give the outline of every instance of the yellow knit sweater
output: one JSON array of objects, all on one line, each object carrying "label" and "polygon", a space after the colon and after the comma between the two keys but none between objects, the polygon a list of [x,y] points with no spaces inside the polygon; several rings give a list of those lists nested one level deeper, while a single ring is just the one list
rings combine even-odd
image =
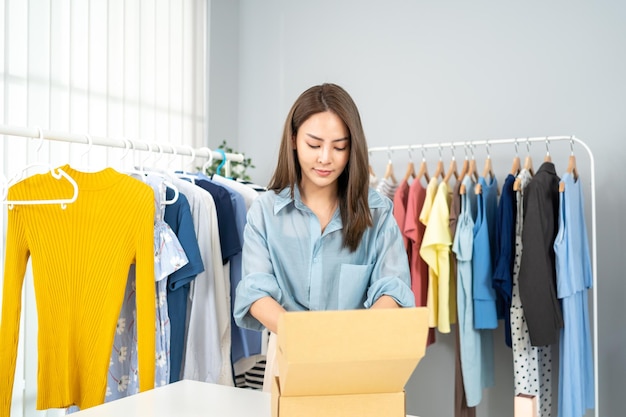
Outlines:
[{"label": "yellow knit sweater", "polygon": [[[122,304],[129,266],[136,261],[138,360],[141,391],[153,388],[155,359],[155,297],[153,245],[154,193],[148,185],[110,168],[94,173],[82,173],[66,165],[61,168],[77,181],[79,188],[78,199],[63,210],[60,205],[17,205],[8,211],[8,225],[0,334],[0,417],[9,416],[18,342],[22,287],[28,258],[31,257],[38,317],[38,388],[37,409],[60,408],[77,405],[82,409],[104,403],[109,362],[118,315]],[[65,179],[57,180],[49,174],[37,174],[10,187],[8,200],[58,199],[72,197],[72,185]]]}]

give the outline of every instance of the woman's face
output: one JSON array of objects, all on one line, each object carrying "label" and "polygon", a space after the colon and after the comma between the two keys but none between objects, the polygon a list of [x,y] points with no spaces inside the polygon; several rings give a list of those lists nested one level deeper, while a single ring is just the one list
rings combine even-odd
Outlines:
[{"label": "woman's face", "polygon": [[327,111],[311,115],[301,126],[297,132],[294,144],[302,172],[302,178],[300,186],[304,189],[332,187],[336,187],[336,182],[346,166],[350,155],[350,141],[348,129],[340,118],[333,112]]}]

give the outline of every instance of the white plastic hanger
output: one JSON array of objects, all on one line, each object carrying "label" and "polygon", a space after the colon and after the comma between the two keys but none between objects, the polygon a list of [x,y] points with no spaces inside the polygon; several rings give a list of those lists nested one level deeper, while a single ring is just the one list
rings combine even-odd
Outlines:
[{"label": "white plastic hanger", "polygon": [[[164,172],[155,170],[150,170],[146,171],[145,167],[145,163],[152,155],[149,153],[152,152],[151,144],[147,143],[148,151],[148,156],[142,160],[138,171],[137,169],[130,170],[125,172],[139,176],[142,181],[147,182],[146,174],[157,175],[163,178],[163,184],[174,191],[174,196],[169,200],[163,200],[161,204],[168,205],[174,204],[179,198],[179,189],[172,183],[172,179],[170,175]],[[157,161],[163,156],[163,148],[160,144],[156,144],[159,150],[160,156]],[[136,148],[134,144],[131,140],[123,139],[129,142],[135,151]]]},{"label": "white plastic hanger", "polygon": [[[197,178],[195,175],[183,172],[182,173],[178,173],[176,174],[179,178],[188,180],[195,184]],[[194,149],[194,148],[189,145],[182,145],[184,146],[188,148],[189,148],[191,154],[191,158],[188,164],[191,168],[192,171],[193,169],[193,162],[195,161],[196,153]]]},{"label": "white plastic hanger", "polygon": [[[78,196],[78,185],[72,177],[60,168],[56,168],[52,167],[48,164],[38,163],[33,163],[25,166],[15,175],[7,181],[3,191],[3,204],[7,204],[9,209],[13,209],[14,205],[50,205],[59,204],[63,210],[66,208],[68,204],[75,202]],[[73,193],[72,197],[63,199],[37,200],[7,200],[9,188],[26,177],[27,171],[33,168],[44,168],[57,180],[64,178],[69,181],[73,188]],[[37,146],[37,153],[40,150],[44,140],[42,130],[38,127],[40,143]]]},{"label": "white plastic hanger", "polygon": [[202,172],[205,173],[206,173],[208,168],[209,168],[213,161],[213,153],[211,149],[207,147],[201,147],[200,150],[205,150],[208,152],[209,158],[203,165],[202,168]]}]

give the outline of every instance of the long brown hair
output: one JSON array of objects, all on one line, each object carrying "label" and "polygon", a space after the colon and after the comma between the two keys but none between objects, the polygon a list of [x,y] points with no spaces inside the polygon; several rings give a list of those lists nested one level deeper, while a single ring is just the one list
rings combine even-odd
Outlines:
[{"label": "long brown hair", "polygon": [[293,198],[295,185],[300,183],[302,175],[301,169],[293,142],[301,125],[314,114],[329,111],[337,115],[344,123],[349,131],[350,151],[348,162],[344,170],[338,178],[338,197],[341,217],[343,225],[343,244],[352,251],[356,250],[367,227],[373,225],[368,203],[369,167],[367,144],[356,104],[343,88],[334,84],[326,83],[309,88],[300,95],[293,105],[286,119],[282,136],[277,165],[267,189],[277,192],[289,187]]}]

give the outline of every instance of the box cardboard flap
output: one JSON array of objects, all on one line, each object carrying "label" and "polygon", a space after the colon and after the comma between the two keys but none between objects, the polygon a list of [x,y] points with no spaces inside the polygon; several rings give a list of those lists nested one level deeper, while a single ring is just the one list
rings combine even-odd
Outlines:
[{"label": "box cardboard flap", "polygon": [[425,307],[414,308],[300,312],[288,312],[282,315],[278,323],[277,344],[281,394],[285,396],[401,392],[425,352],[428,329],[428,313]]}]

